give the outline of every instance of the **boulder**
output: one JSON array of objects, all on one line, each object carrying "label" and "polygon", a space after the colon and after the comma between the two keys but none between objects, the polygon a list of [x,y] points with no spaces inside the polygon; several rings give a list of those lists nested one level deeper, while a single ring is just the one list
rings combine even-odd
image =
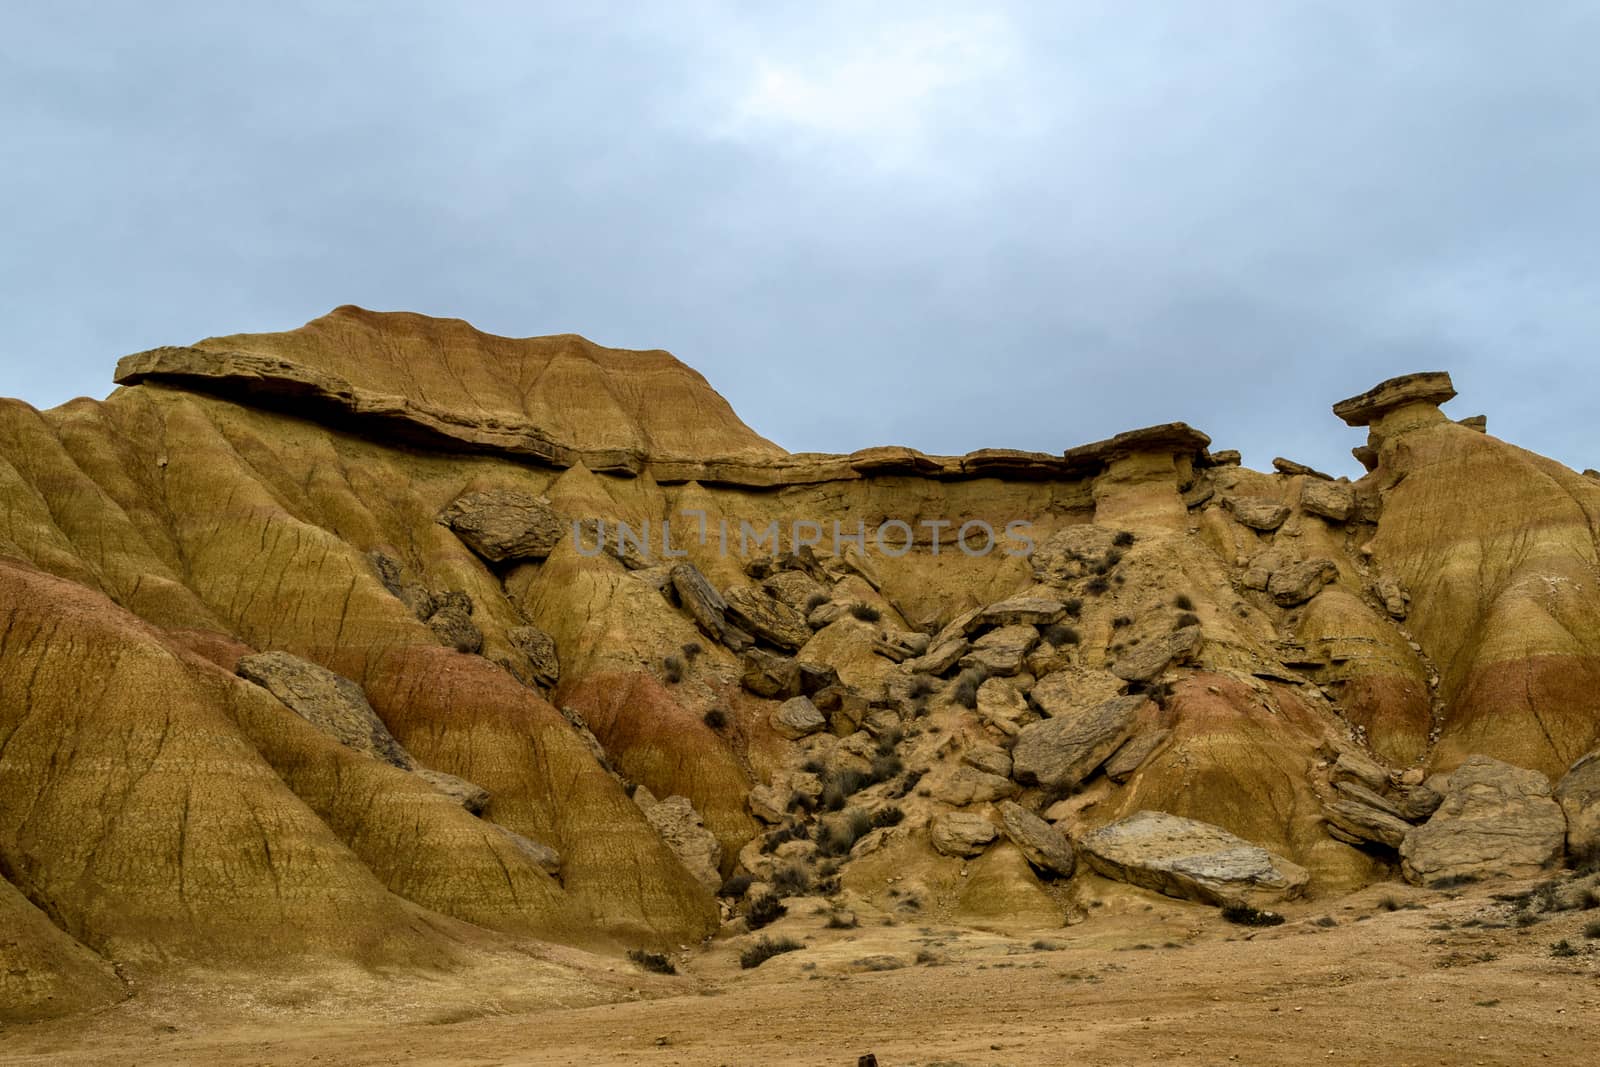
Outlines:
[{"label": "boulder", "polygon": [[1308,479],[1301,484],[1300,505],[1305,512],[1338,522],[1347,521],[1355,508],[1353,491],[1348,485],[1331,481]]},{"label": "boulder", "polygon": [[1456,394],[1449,375],[1444,372],[1422,372],[1397,377],[1385,381],[1367,392],[1333,404],[1333,412],[1351,426],[1367,426],[1386,413],[1399,407],[1417,403],[1437,405],[1452,399]]},{"label": "boulder", "polygon": [[794,658],[773,653],[763,649],[752,648],[743,653],[741,683],[744,688],[761,697],[783,699],[801,695],[803,688],[801,665]]},{"label": "boulder", "polygon": [[1334,784],[1334,788],[1339,795],[1336,799],[1346,800],[1369,807],[1397,819],[1404,819],[1401,811],[1392,801],[1358,783],[1350,781],[1341,781]]},{"label": "boulder", "polygon": [[424,768],[417,768],[416,772],[418,776],[427,781],[437,790],[454,800],[472,814],[481,814],[491,801],[491,794],[484,788],[459,777],[440,771]]},{"label": "boulder", "polygon": [[910,672],[928,674],[936,676],[944,674],[952,667],[969,651],[970,645],[965,639],[957,638],[932,645],[926,653],[916,658],[907,660],[904,665]]},{"label": "boulder", "polygon": [[1290,515],[1290,509],[1275,500],[1263,498],[1225,497],[1223,501],[1232,512],[1237,521],[1246,526],[1261,531],[1268,532],[1278,529]]},{"label": "boulder", "polygon": [[403,603],[420,620],[425,621],[433,614],[435,607],[433,595],[422,584],[413,578],[408,568],[399,560],[379,550],[372,550],[368,556],[380,581],[388,591]]},{"label": "boulder", "polygon": [[1241,579],[1242,584],[1247,588],[1266,592],[1273,573],[1295,562],[1294,558],[1288,551],[1278,548],[1267,548],[1253,555],[1245,566]]},{"label": "boulder", "polygon": [[1148,682],[1158,678],[1172,663],[1192,660],[1204,643],[1200,626],[1187,626],[1173,632],[1149,639],[1122,652],[1111,668],[1112,674],[1126,681]]},{"label": "boulder", "polygon": [[1099,874],[1175,897],[1219,905],[1235,903],[1262,904],[1299,895],[1309,880],[1309,873],[1297,865],[1212,824],[1155,811],[1140,811],[1083,836],[1077,843],[1077,850]]},{"label": "boulder", "polygon": [[1036,580],[1043,582],[1060,582],[1083,576],[1115,547],[1116,531],[1110,528],[1089,524],[1069,526],[1056,532],[1037,545],[1029,560]]},{"label": "boulder", "polygon": [[1323,815],[1327,823],[1340,829],[1347,835],[1361,841],[1378,843],[1391,848],[1399,848],[1412,825],[1390,813],[1350,799],[1336,799],[1323,805]]},{"label": "boulder", "polygon": [[770,722],[774,730],[787,739],[797,740],[825,729],[827,725],[826,719],[809,697],[797,696],[786,701],[771,714]]},{"label": "boulder", "polygon": [[1292,476],[1302,476],[1307,478],[1329,482],[1333,480],[1331,476],[1308,465],[1282,457],[1275,457],[1272,462],[1274,469],[1280,473]]},{"label": "boulder", "polygon": [[1009,752],[997,745],[982,743],[967,749],[962,755],[963,762],[981,771],[1002,777],[1010,777],[1012,760]]},{"label": "boulder", "polygon": [[1061,620],[1066,614],[1063,602],[1044,597],[1022,595],[1009,598],[984,608],[978,615],[978,619],[982,624],[1003,627],[1022,625],[1035,627],[1049,625]]},{"label": "boulder", "polygon": [[1285,607],[1291,607],[1304,603],[1317,595],[1325,585],[1338,579],[1339,572],[1336,564],[1330,559],[1313,559],[1293,563],[1273,573],[1266,588],[1276,604]]},{"label": "boulder", "polygon": [[1401,818],[1413,823],[1422,822],[1431,816],[1441,804],[1448,781],[1448,776],[1435,775],[1404,790],[1395,801],[1396,809]]},{"label": "boulder", "polygon": [[1385,576],[1380,578],[1374,583],[1373,591],[1387,613],[1393,618],[1403,620],[1408,616],[1410,596],[1399,581],[1391,577]]},{"label": "boulder", "polygon": [[1375,792],[1380,792],[1388,786],[1389,771],[1374,760],[1360,753],[1348,749],[1338,753],[1330,773],[1330,780],[1335,783],[1342,781],[1350,781],[1358,783]]},{"label": "boulder", "polygon": [[495,830],[507,840],[521,853],[547,874],[555,878],[561,873],[562,863],[560,855],[555,849],[500,826],[491,823]]},{"label": "boulder", "polygon": [[496,563],[514,560],[539,560],[548,556],[565,532],[565,525],[546,499],[516,489],[491,489],[465,493],[455,499],[440,516],[440,522],[449,527],[475,553],[487,561]]},{"label": "boulder", "polygon": [[370,705],[362,688],[353,681],[309,661],[285,652],[273,651],[244,656],[237,662],[236,672],[239,676],[264,688],[291,710],[346,746],[402,769],[414,772],[418,766],[413,757],[394,737]]},{"label": "boulder", "polygon": [[556,641],[544,631],[534,626],[522,626],[509,629],[507,636],[511,643],[528,658],[536,681],[549,688],[558,685],[560,678],[560,667]]},{"label": "boulder", "polygon": [[1600,858],[1600,749],[1579,758],[1561,779],[1553,794],[1565,814],[1567,822],[1567,849],[1573,856],[1582,859]]},{"label": "boulder", "polygon": [[1400,846],[1403,876],[1415,885],[1432,886],[1462,878],[1524,878],[1537,876],[1553,868],[1561,858],[1567,827],[1562,808],[1553,797],[1548,780],[1539,772],[1516,767],[1485,756],[1472,755],[1449,776],[1443,802],[1425,824],[1410,828]]},{"label": "boulder", "polygon": [[772,645],[791,651],[798,651],[813,635],[804,615],[762,590],[747,586],[733,586],[724,591],[724,598],[728,615],[737,626]]},{"label": "boulder", "polygon": [[788,569],[778,571],[765,578],[761,583],[762,588],[770,595],[796,612],[807,614],[817,606],[829,599],[827,591],[818,581],[802,570]]},{"label": "boulder", "polygon": [[979,855],[998,835],[996,829],[988,820],[976,814],[959,812],[946,812],[935,816],[930,823],[930,839],[933,846],[940,853],[948,856],[967,857]]},{"label": "boulder", "polygon": [[1147,730],[1133,736],[1117,749],[1104,765],[1104,771],[1111,780],[1120,783],[1126,781],[1166,740],[1172,734],[1169,728]]},{"label": "boulder", "polygon": [[980,718],[1009,736],[1015,736],[1022,725],[1036,718],[1024,697],[1009,680],[1001,678],[988,678],[978,688],[976,712]]},{"label": "boulder", "polygon": [[1005,834],[1022,852],[1032,866],[1052,876],[1064,878],[1072,877],[1076,864],[1075,852],[1069,839],[1060,831],[1013,801],[1006,800],[997,805]]},{"label": "boulder", "polygon": [[705,633],[737,653],[751,646],[753,640],[750,634],[730,622],[727,617],[728,604],[692,563],[679,563],[670,570],[670,584],[680,603]]},{"label": "boulder", "polygon": [[429,627],[443,644],[465,654],[476,654],[482,651],[483,643],[483,633],[472,620],[474,606],[471,597],[465,592],[453,591],[442,594],[435,599],[435,610],[427,621]]},{"label": "boulder", "polygon": [[794,794],[789,790],[774,785],[758,784],[751,789],[747,797],[747,803],[751,814],[764,823],[776,825],[785,820],[790,802]]},{"label": "boulder", "polygon": [[1020,791],[1018,785],[1009,778],[986,772],[971,766],[962,765],[956,768],[933,788],[933,795],[936,800],[954,807],[962,807],[979,803],[988,803],[1001,798],[1015,796]]},{"label": "boulder", "polygon": [[1049,789],[1060,790],[1074,787],[1087,777],[1131,736],[1140,710],[1147,701],[1144,696],[1118,696],[1092,707],[1027,725],[1019,732],[1013,752],[1013,776],[1024,785],[1037,784]]},{"label": "boulder", "polygon": [[715,892],[721,885],[720,869],[722,850],[715,836],[705,826],[700,816],[686,797],[673,795],[659,801],[644,809],[644,815],[684,866],[708,890]]}]

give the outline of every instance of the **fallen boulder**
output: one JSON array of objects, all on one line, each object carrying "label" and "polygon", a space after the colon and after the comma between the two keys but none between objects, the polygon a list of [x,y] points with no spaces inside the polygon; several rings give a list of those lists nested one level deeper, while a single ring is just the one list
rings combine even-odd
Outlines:
[{"label": "fallen boulder", "polygon": [[997,805],[1004,832],[1023,854],[1032,866],[1052,876],[1064,878],[1072,877],[1076,866],[1076,855],[1070,840],[1060,831],[1013,801],[1007,800]]},{"label": "fallen boulder", "polygon": [[1554,867],[1561,858],[1567,829],[1566,819],[1544,775],[1480,755],[1471,756],[1450,775],[1443,801],[1426,824],[1410,828],[1399,847],[1404,878],[1416,885],[1431,886],[1469,879],[1534,877]]},{"label": "fallen boulder", "polygon": [[1014,778],[1025,785],[1035,784],[1054,790],[1071,788],[1087,777],[1131,736],[1146,697],[1135,695],[1116,697],[1076,713],[1057,716],[1027,725],[1020,730],[1012,753]]},{"label": "fallen boulder", "polygon": [[930,825],[930,839],[933,846],[940,853],[948,856],[967,857],[978,855],[998,836],[996,829],[988,820],[976,814],[959,812],[947,812],[934,817]]},{"label": "fallen boulder", "polygon": [[1155,811],[1140,811],[1081,837],[1076,848],[1099,874],[1175,897],[1219,905],[1269,903],[1298,895],[1310,879],[1307,870],[1212,824]]},{"label": "fallen boulder", "polygon": [[489,562],[545,559],[559,542],[565,531],[564,524],[546,499],[515,489],[492,489],[465,493],[455,499],[440,516],[440,522],[449,527],[475,553]]}]

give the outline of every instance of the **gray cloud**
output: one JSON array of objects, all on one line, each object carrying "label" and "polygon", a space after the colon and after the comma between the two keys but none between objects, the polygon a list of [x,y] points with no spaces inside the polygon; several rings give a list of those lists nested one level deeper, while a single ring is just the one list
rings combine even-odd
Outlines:
[{"label": "gray cloud", "polygon": [[746,4],[612,5],[573,15],[552,4],[42,5],[0,13],[0,97],[13,164],[0,170],[7,238],[0,246],[0,391],[44,405],[106,392],[112,359],[131,350],[219,333],[290,328],[341,303],[460,316],[499,334],[575,331],[620,347],[667,347],[704,372],[752,426],[793,450],[840,450],[896,442],[944,453],[995,445],[1055,450],[1139,425],[1184,418],[1261,466],[1279,453],[1346,473],[1359,432],[1340,427],[1327,405],[1397,372],[1446,367],[1462,391],[1454,414],[1489,413],[1492,432],[1580,467],[1600,464],[1593,418],[1600,126],[1589,45],[1600,27],[1592,5],[1549,3],[1533,15],[1496,4],[1215,4],[811,5],[757,18]]}]

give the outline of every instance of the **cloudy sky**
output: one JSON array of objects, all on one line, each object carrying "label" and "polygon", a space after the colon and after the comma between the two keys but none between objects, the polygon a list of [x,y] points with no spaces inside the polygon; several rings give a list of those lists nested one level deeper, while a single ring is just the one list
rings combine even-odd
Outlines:
[{"label": "cloudy sky", "polygon": [[130,351],[217,334],[291,328],[342,303],[456,316],[501,335],[579,332],[609,346],[667,348],[702,371],[752,426],[792,450],[844,451],[889,442],[945,453],[998,445],[1053,451],[1150,423],[1185,419],[1261,467],[1280,454],[1349,474],[1361,435],[1334,420],[1328,405],[1396,373],[1448,368],[1461,394],[1452,415],[1489,414],[1491,432],[1578,466],[1600,466],[1596,342],[1600,337],[1600,8],[1591,3],[1416,2],[920,3],[127,3],[39,0],[0,11],[0,211],[0,392],[43,406],[108,391],[112,361]]}]

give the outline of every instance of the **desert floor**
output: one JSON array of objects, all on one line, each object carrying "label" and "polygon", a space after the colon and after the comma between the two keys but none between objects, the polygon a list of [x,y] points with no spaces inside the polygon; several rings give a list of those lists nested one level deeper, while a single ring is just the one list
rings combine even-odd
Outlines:
[{"label": "desert floor", "polygon": [[[330,972],[245,983],[221,975],[163,982],[112,1008],[85,1016],[0,1030],[0,1064],[423,1064],[854,1065],[868,1051],[885,1067],[935,1065],[1196,1063],[1451,1064],[1592,1063],[1600,1046],[1600,940],[1584,936],[1600,910],[1549,913],[1519,923],[1517,905],[1494,897],[1524,886],[1470,887],[1444,894],[1385,884],[1337,901],[1291,905],[1284,925],[1256,930],[1225,923],[1217,911],[1132,892],[1071,928],[997,931],[951,926],[917,914],[893,919],[863,908],[858,929],[828,929],[823,901],[791,901],[790,915],[764,933],[800,938],[808,946],[746,971],[738,966],[739,939],[691,955],[676,978],[648,976],[627,964],[566,951],[498,960],[461,975],[386,978]],[[1577,954],[1552,951],[1564,940]]]}]

